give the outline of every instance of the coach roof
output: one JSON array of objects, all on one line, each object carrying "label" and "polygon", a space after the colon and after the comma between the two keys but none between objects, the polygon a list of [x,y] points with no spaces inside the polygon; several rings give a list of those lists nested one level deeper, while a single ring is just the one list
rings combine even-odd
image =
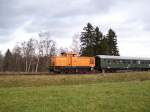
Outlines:
[{"label": "coach roof", "polygon": [[96,55],[96,57],[107,59],[116,59],[129,60],[150,60],[150,58],[146,58],[136,57],[128,57],[122,56],[118,56],[104,55]]}]

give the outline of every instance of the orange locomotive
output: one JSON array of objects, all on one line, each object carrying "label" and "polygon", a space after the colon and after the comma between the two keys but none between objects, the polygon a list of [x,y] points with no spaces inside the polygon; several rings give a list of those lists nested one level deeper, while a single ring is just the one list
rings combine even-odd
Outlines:
[{"label": "orange locomotive", "polygon": [[50,62],[49,70],[53,72],[65,73],[72,72],[70,73],[81,72],[85,72],[93,70],[93,69],[95,65],[95,58],[93,57],[82,57],[77,55],[77,53],[72,52],[64,53],[66,52],[62,53],[61,52],[61,56],[55,56],[51,57]]}]

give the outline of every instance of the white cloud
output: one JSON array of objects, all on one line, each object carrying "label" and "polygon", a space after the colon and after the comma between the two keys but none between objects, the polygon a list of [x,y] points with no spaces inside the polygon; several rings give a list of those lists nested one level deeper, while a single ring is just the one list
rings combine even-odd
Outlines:
[{"label": "white cloud", "polygon": [[72,1],[68,0],[54,0],[56,1],[48,0],[24,0],[26,1],[12,0],[11,2],[8,0],[2,0],[0,3],[0,50],[4,51],[8,48],[12,48],[16,42],[27,40],[32,37],[36,37],[39,32],[43,30],[50,31],[51,37],[56,41],[58,46],[70,47],[71,42],[73,37],[75,33],[81,32],[88,21],[97,26],[97,24],[105,35],[108,29],[110,28],[114,29],[117,34],[118,38],[118,44],[121,55],[130,56],[141,56],[150,57],[150,52],[146,52],[150,50],[150,38],[149,40],[150,32],[149,34],[150,28],[150,22],[149,24],[150,16],[149,14],[150,8],[149,6],[150,2],[149,0],[128,0],[124,1],[118,0],[76,0]]}]

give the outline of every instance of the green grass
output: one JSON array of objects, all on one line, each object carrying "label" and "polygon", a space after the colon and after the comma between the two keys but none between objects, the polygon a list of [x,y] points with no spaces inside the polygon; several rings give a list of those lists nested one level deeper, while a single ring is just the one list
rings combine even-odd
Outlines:
[{"label": "green grass", "polygon": [[77,76],[73,75],[69,76],[14,76],[0,76],[0,112],[150,112],[150,82],[149,78],[150,74],[148,73],[128,73],[122,74],[108,74],[104,76],[96,75],[87,75]]}]

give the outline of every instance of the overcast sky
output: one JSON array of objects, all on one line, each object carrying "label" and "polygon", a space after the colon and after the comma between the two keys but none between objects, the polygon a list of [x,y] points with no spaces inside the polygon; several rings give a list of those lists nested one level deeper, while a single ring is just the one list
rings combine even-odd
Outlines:
[{"label": "overcast sky", "polygon": [[67,47],[71,45],[72,38],[76,33],[80,33],[87,22],[89,22],[96,26],[99,26],[101,30],[105,35],[109,28],[111,28],[116,32],[118,41],[119,50],[121,55],[125,56],[146,57],[150,57],[150,0],[0,0],[0,50],[4,52],[8,48],[12,49],[16,42],[21,42],[19,41],[27,40],[32,37],[36,37],[36,35],[41,31],[49,31],[51,36],[57,43],[58,47],[63,46]]}]

